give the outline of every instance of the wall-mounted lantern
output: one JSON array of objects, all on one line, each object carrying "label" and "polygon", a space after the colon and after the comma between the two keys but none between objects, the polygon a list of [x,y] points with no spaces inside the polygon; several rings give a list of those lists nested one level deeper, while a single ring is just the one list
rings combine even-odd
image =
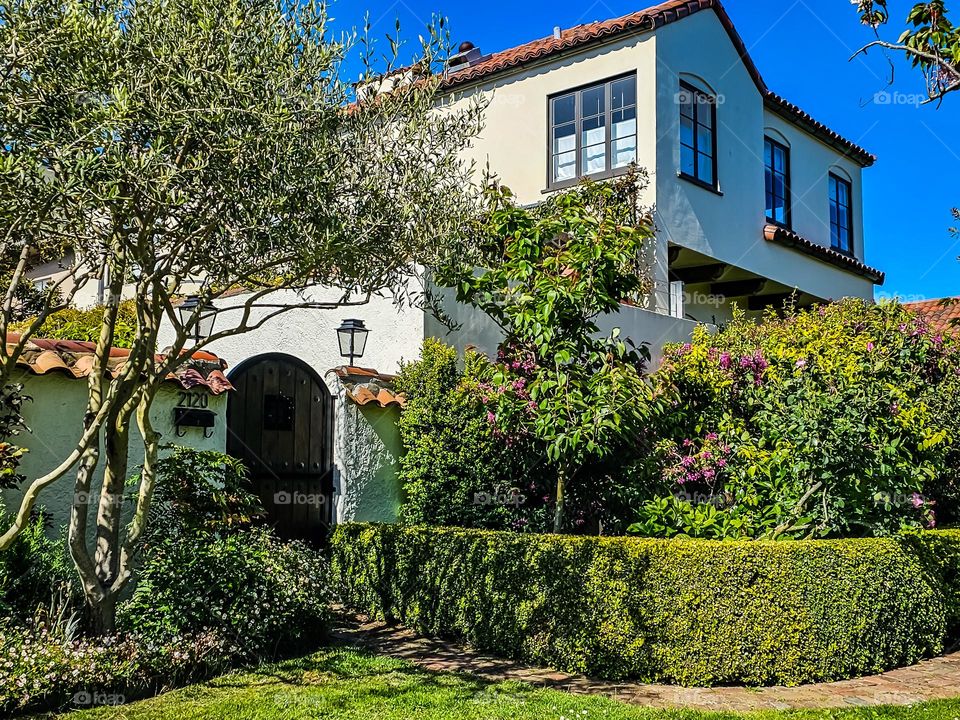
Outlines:
[{"label": "wall-mounted lantern", "polygon": [[362,358],[364,353],[366,343],[369,332],[362,320],[354,319],[346,319],[337,330],[341,356],[349,358],[350,366],[353,366],[355,358]]},{"label": "wall-mounted lantern", "polygon": [[208,338],[212,335],[215,319],[218,309],[211,303],[195,295],[191,295],[182,302],[178,309],[181,323],[185,326],[192,321],[194,314],[199,312],[199,318],[193,329],[193,338],[196,342],[200,342]]}]

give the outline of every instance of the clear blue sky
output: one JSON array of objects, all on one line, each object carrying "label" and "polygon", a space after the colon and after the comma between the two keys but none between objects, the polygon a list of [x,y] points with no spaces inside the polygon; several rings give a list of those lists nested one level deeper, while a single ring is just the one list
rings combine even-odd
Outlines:
[{"label": "clear blue sky", "polygon": [[[960,92],[939,106],[915,106],[907,96],[923,93],[921,77],[895,55],[890,56],[896,67],[893,86],[889,85],[891,66],[879,49],[850,63],[849,57],[872,37],[870,30],[860,25],[850,0],[725,0],[726,7],[769,86],[841,134],[876,153],[880,161],[864,175],[866,262],[887,272],[887,282],[877,293],[916,299],[960,295],[960,241],[950,237],[951,208],[960,205]],[[375,38],[393,32],[398,17],[405,35],[414,39],[435,12],[447,16],[455,43],[468,39],[487,53],[549,35],[555,25],[565,27],[620,16],[655,4],[654,0],[584,0],[578,3],[538,0],[335,0],[331,11],[339,28],[362,24],[365,12],[369,11]],[[893,22],[883,33],[895,40],[913,0],[889,0]],[[887,105],[874,102],[875,95],[886,92],[895,101]]]}]

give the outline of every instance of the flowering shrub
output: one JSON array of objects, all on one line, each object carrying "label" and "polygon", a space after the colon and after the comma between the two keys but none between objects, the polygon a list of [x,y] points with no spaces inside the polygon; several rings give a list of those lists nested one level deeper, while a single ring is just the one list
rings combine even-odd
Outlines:
[{"label": "flowering shrub", "polygon": [[[552,479],[544,465],[542,451],[529,436],[509,431],[496,417],[495,399],[499,389],[485,379],[489,364],[480,354],[468,352],[460,370],[456,350],[430,338],[424,342],[421,360],[405,365],[396,379],[396,387],[409,398],[399,424],[405,452],[401,460],[400,477],[406,493],[400,516],[405,523],[508,529],[520,532],[546,529],[552,509]],[[524,392],[518,383],[517,392]]]},{"label": "flowering shrub", "polygon": [[326,633],[328,618],[328,595],[325,563],[317,553],[303,544],[282,542],[265,529],[254,529],[247,532],[223,536],[199,532],[191,537],[177,537],[151,545],[145,555],[139,581],[131,596],[119,609],[120,626],[148,645],[175,647],[184,639],[209,632],[225,641],[225,656],[246,661],[275,656],[280,648],[286,653],[306,645]]},{"label": "flowering shrub", "polygon": [[870,305],[855,299],[835,304],[791,313],[783,319],[770,315],[760,324],[739,316],[714,336],[702,328],[689,344],[669,348],[654,380],[658,393],[677,396],[665,412],[659,412],[644,439],[653,452],[633,469],[631,482],[653,490],[631,531],[650,536],[667,537],[678,534],[715,538],[885,535],[906,528],[932,527],[956,514],[960,398],[960,348],[955,340],[931,332],[924,321],[897,304]]}]

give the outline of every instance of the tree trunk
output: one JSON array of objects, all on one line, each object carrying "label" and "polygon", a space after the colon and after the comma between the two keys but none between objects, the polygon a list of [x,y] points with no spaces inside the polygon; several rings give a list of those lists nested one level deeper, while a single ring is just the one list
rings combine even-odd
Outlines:
[{"label": "tree trunk", "polygon": [[555,512],[554,521],[554,533],[558,534],[562,533],[564,520],[566,487],[568,478],[568,469],[566,465],[561,465],[558,471]]},{"label": "tree trunk", "polygon": [[116,628],[116,612],[117,596],[113,593],[108,593],[95,600],[88,596],[87,601],[91,619],[92,629],[97,636],[105,636],[114,635]]}]

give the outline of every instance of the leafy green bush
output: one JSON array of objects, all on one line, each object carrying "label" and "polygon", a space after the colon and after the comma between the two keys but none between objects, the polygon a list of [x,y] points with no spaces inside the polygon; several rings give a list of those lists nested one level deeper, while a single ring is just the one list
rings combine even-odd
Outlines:
[{"label": "leafy green bush", "polygon": [[328,624],[328,586],[325,560],[316,552],[301,543],[285,543],[263,528],[223,536],[207,533],[171,538],[151,545],[145,555],[137,584],[130,598],[118,610],[120,627],[148,644],[173,646],[183,638],[210,631],[229,642],[226,655],[244,660],[258,659],[292,651],[308,645],[325,634]]},{"label": "leafy green bush", "polygon": [[691,343],[670,348],[654,379],[656,394],[677,399],[656,415],[643,441],[652,451],[625,476],[625,483],[648,493],[632,530],[645,536],[668,537],[678,534],[708,538],[877,536],[895,533],[906,527],[929,527],[956,519],[960,438],[960,346],[955,339],[934,334],[924,321],[894,302],[876,306],[857,299],[791,313],[782,319],[770,314],[760,323],[739,316],[715,335],[700,329]]},{"label": "leafy green bush", "polygon": [[[10,548],[0,554],[0,617],[24,620],[33,617],[39,608],[47,608],[54,596],[65,595],[65,599],[75,601],[79,606],[79,594],[74,567],[66,554],[66,547],[64,539],[54,539],[48,535],[49,523],[48,517],[41,510],[34,515]],[[7,528],[11,521],[4,513],[0,513],[0,525]]]},{"label": "leafy green bush", "polygon": [[[456,638],[496,654],[611,679],[629,678],[697,685],[739,683],[762,685],[834,680],[883,671],[942,652],[945,639],[945,616],[957,618],[956,558],[960,555],[960,534],[935,533],[909,539],[866,539],[784,542],[727,542],[617,538],[583,538],[396,526],[342,525],[333,533],[333,577],[347,605],[381,618],[394,619],[428,634]],[[954,575],[948,579],[944,566],[925,564],[927,541],[950,548]]]},{"label": "leafy green bush", "polygon": [[432,524],[515,530],[544,530],[550,524],[552,480],[534,443],[528,439],[507,440],[496,436],[497,430],[489,418],[490,411],[484,403],[485,391],[481,378],[488,361],[480,354],[468,352],[464,360],[464,370],[459,369],[457,351],[434,339],[426,339],[420,361],[404,365],[396,380],[396,388],[409,399],[400,419],[400,430],[405,452],[402,458],[400,476],[406,496],[400,512],[403,521],[413,524]]},{"label": "leafy green bush", "polygon": [[[85,309],[67,308],[48,316],[33,337],[90,342],[96,342],[100,334],[104,311],[102,306],[95,306]],[[120,302],[113,346],[120,348],[131,348],[136,331],[137,320],[135,299]],[[14,332],[31,322],[32,318],[12,327]]]}]

